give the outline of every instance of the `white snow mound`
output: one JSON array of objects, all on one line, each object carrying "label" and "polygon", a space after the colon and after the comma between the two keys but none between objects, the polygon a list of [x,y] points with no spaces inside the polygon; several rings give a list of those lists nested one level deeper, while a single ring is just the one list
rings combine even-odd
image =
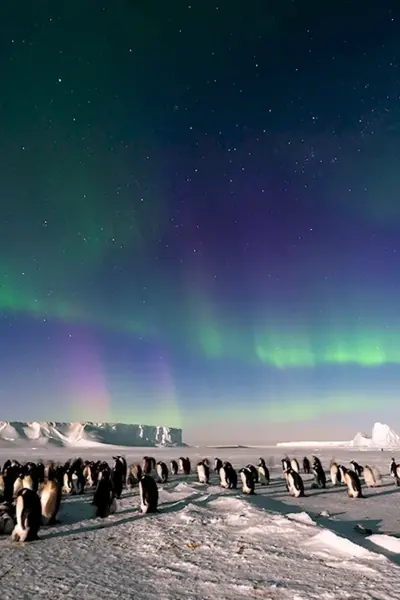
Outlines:
[{"label": "white snow mound", "polygon": [[362,449],[379,449],[383,448],[387,449],[400,447],[400,436],[392,429],[387,425],[376,422],[373,427],[371,436],[361,432],[357,433],[353,440],[345,442],[316,441],[308,441],[280,442],[276,446],[297,447],[310,447],[314,448],[335,447],[352,447]]},{"label": "white snow mound", "polygon": [[163,426],[153,426],[117,423],[105,423],[83,422],[74,423],[60,422],[0,422],[0,446],[30,444],[34,442],[37,447],[49,444],[68,447],[93,447],[106,444],[117,446],[146,446],[150,447],[165,446],[177,446],[182,445],[182,430]]}]

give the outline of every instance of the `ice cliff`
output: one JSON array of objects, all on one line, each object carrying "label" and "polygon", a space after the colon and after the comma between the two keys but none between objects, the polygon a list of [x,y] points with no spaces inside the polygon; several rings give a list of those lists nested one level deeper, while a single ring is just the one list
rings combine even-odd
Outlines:
[{"label": "ice cliff", "polygon": [[78,423],[56,422],[0,422],[0,446],[6,446],[11,444],[18,445],[28,443],[37,446],[49,444],[70,447],[87,447],[101,445],[159,447],[157,446],[182,446],[182,430],[174,428],[133,424],[84,422]]}]

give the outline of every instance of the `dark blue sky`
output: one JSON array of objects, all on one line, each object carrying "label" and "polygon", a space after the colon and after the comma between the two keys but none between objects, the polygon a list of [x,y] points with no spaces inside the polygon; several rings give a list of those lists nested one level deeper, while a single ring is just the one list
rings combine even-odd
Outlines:
[{"label": "dark blue sky", "polygon": [[18,2],[3,7],[0,21],[2,92],[0,103],[1,134],[0,307],[0,419],[125,421],[184,427],[188,441],[274,441],[282,437],[348,437],[377,420],[400,419],[397,398],[399,367],[400,144],[399,11],[390,10],[391,3],[289,1],[155,2],[71,2],[58,6],[47,0],[28,10]]}]

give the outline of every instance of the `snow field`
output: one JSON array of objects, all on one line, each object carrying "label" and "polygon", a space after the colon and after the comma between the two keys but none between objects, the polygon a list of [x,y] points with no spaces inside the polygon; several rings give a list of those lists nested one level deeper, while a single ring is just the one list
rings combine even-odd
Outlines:
[{"label": "snow field", "polygon": [[[138,512],[138,491],[124,492],[116,514],[104,520],[92,518],[91,493],[81,497],[65,497],[60,513],[61,525],[41,529],[39,542],[23,544],[13,543],[8,537],[0,539],[0,597],[5,600],[28,599],[70,599],[149,599],[234,600],[244,598],[266,598],[272,600],[335,600],[392,600],[400,597],[399,501],[393,478],[384,475],[383,487],[364,491],[367,498],[356,500],[348,499],[344,487],[310,491],[311,477],[304,476],[307,497],[296,499],[288,497],[278,463],[281,457],[275,449],[185,449],[183,453],[191,458],[193,470],[197,461],[204,456],[230,458],[236,469],[250,462],[257,463],[259,454],[278,465],[271,470],[272,479],[269,487],[256,487],[255,497],[245,497],[240,490],[222,490],[214,473],[209,486],[198,484],[195,475],[174,477],[165,485],[160,485],[160,514],[141,516]],[[335,458],[346,465],[353,458],[362,464],[375,464],[386,475],[390,458],[389,453],[348,453]],[[177,459],[181,450],[165,449],[150,452],[159,460]],[[373,535],[365,536],[353,529],[358,523],[370,528]],[[330,451],[318,453],[326,469],[332,457]],[[138,448],[136,457],[127,457],[128,461],[138,460],[148,449]],[[267,458],[270,453],[278,454],[275,459]]]}]

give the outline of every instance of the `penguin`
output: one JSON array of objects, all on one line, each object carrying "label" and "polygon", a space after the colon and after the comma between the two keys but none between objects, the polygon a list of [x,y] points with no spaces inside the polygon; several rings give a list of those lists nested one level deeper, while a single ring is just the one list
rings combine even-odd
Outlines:
[{"label": "penguin", "polygon": [[37,489],[34,489],[34,483],[31,475],[25,475],[22,481],[22,488],[27,488],[36,492],[37,492]]},{"label": "penguin", "polygon": [[357,477],[361,477],[362,474],[364,469],[362,469],[364,468],[355,461],[353,460],[349,462],[352,466],[354,471],[359,476]]},{"label": "penguin", "polygon": [[85,465],[83,472],[83,475],[85,478],[86,483],[89,488],[93,488],[94,486],[93,474],[92,467],[93,463],[89,462]]},{"label": "penguin", "polygon": [[367,487],[378,487],[382,484],[382,479],[381,475],[379,471],[376,467],[371,467],[367,465],[365,465],[363,472],[364,477],[364,481]]},{"label": "penguin", "polygon": [[249,463],[246,467],[251,473],[254,479],[254,483],[258,483],[259,479],[258,475],[258,471],[254,465],[250,464]]},{"label": "penguin", "polygon": [[198,482],[204,484],[208,484],[209,482],[210,472],[209,465],[204,462],[204,460],[198,463],[197,466]]},{"label": "penguin", "polygon": [[254,476],[251,470],[247,467],[240,469],[239,473],[241,478],[242,484],[242,490],[244,494],[253,495],[255,492],[255,481]]},{"label": "penguin", "polygon": [[179,459],[179,470],[185,475],[190,475],[191,469],[191,464],[189,458],[181,457]]},{"label": "penguin", "polygon": [[122,487],[126,486],[127,474],[127,464],[126,460],[123,456],[119,455],[112,457],[115,462],[119,462],[122,466],[120,467],[122,475]]},{"label": "penguin", "polygon": [[10,535],[14,528],[16,523],[15,518],[16,518],[15,511],[15,505],[4,504],[0,504],[0,535]]},{"label": "penguin", "polygon": [[39,496],[36,492],[28,488],[24,488],[18,492],[16,500],[16,523],[11,535],[12,540],[24,542],[33,541],[38,539],[38,534],[41,524],[41,505]]},{"label": "penguin", "polygon": [[105,518],[116,512],[117,508],[116,500],[113,489],[111,478],[111,471],[105,468],[100,471],[96,488],[92,503],[96,507],[95,516],[101,518]]},{"label": "penguin", "polygon": [[168,468],[166,464],[162,461],[159,461],[156,466],[156,471],[161,483],[166,483],[168,480]]},{"label": "penguin", "polygon": [[148,475],[151,473],[152,467],[152,462],[150,457],[146,456],[144,456],[142,462],[142,470],[143,474]]},{"label": "penguin", "polygon": [[363,496],[362,492],[361,483],[359,477],[355,471],[349,469],[349,470],[343,467],[344,477],[344,482],[347,486],[347,493],[349,497],[356,498],[362,498]]},{"label": "penguin", "polygon": [[43,525],[52,525],[57,523],[57,516],[61,502],[62,490],[60,482],[55,478],[50,478],[44,485],[40,497],[42,521]]},{"label": "penguin", "polygon": [[171,460],[170,463],[170,469],[171,475],[177,475],[178,473],[178,464],[176,460]]},{"label": "penguin", "polygon": [[326,476],[321,464],[321,463],[318,458],[317,461],[314,461],[313,466],[313,471],[315,480],[314,485],[316,487],[321,488],[325,488],[326,486]]},{"label": "penguin", "polygon": [[222,462],[220,458],[216,457],[214,461],[214,472],[218,473],[218,475],[222,466]]},{"label": "penguin", "polygon": [[75,459],[77,460],[70,461],[69,466],[66,471],[68,477],[68,481],[69,493],[72,495],[84,495],[85,479],[83,472],[84,467],[82,458]]},{"label": "penguin", "polygon": [[299,464],[296,458],[292,458],[290,462],[290,465],[293,470],[298,473],[300,472],[300,469]]},{"label": "penguin", "polygon": [[13,485],[13,496],[16,497],[17,497],[18,493],[23,489],[23,480],[24,478],[23,473],[20,473],[15,479]]},{"label": "penguin", "polygon": [[330,468],[330,475],[331,481],[333,486],[336,486],[340,484],[341,477],[340,476],[340,471],[338,466],[336,462],[332,461]]},{"label": "penguin", "polygon": [[287,484],[287,488],[289,492],[290,496],[296,497],[296,498],[305,496],[304,489],[304,484],[300,474],[295,471],[292,467],[290,467],[285,473]]},{"label": "penguin", "polygon": [[400,465],[397,465],[395,475],[394,474],[396,486],[400,487]]},{"label": "penguin", "polygon": [[220,479],[220,486],[224,488],[231,489],[237,489],[237,473],[233,468],[230,462],[226,461],[221,468],[219,473]]},{"label": "penguin", "polygon": [[269,470],[265,463],[265,460],[258,465],[258,469],[259,481],[261,485],[269,485],[270,481],[270,475]]},{"label": "penguin", "polygon": [[121,498],[124,481],[126,481],[126,462],[122,461],[120,456],[113,456],[114,464],[111,470],[111,481],[112,485],[113,493],[116,499],[120,499]]},{"label": "penguin", "polygon": [[303,460],[303,470],[304,474],[310,474],[311,470],[311,467],[309,459],[306,457],[304,457]]},{"label": "penguin", "polygon": [[209,467],[210,467],[210,462],[208,458],[204,458],[202,461],[203,464]]},{"label": "penguin", "polygon": [[[25,475],[29,477],[30,477],[30,482],[28,479],[28,483],[30,484],[30,489],[31,489],[37,492],[39,487],[39,479],[38,468],[37,466],[34,462],[30,461],[26,463],[25,468]],[[29,487],[25,484],[24,482],[24,487]]]},{"label": "penguin", "polygon": [[281,460],[282,468],[283,473],[284,473],[291,467],[290,460],[287,456]]},{"label": "penguin", "polygon": [[397,465],[394,457],[392,457],[390,466],[390,470],[389,471],[391,476],[395,478],[396,477]]},{"label": "penguin", "polygon": [[145,514],[154,513],[158,512],[158,498],[159,496],[157,484],[153,478],[149,476],[144,474],[139,481],[140,510],[141,513]]}]

